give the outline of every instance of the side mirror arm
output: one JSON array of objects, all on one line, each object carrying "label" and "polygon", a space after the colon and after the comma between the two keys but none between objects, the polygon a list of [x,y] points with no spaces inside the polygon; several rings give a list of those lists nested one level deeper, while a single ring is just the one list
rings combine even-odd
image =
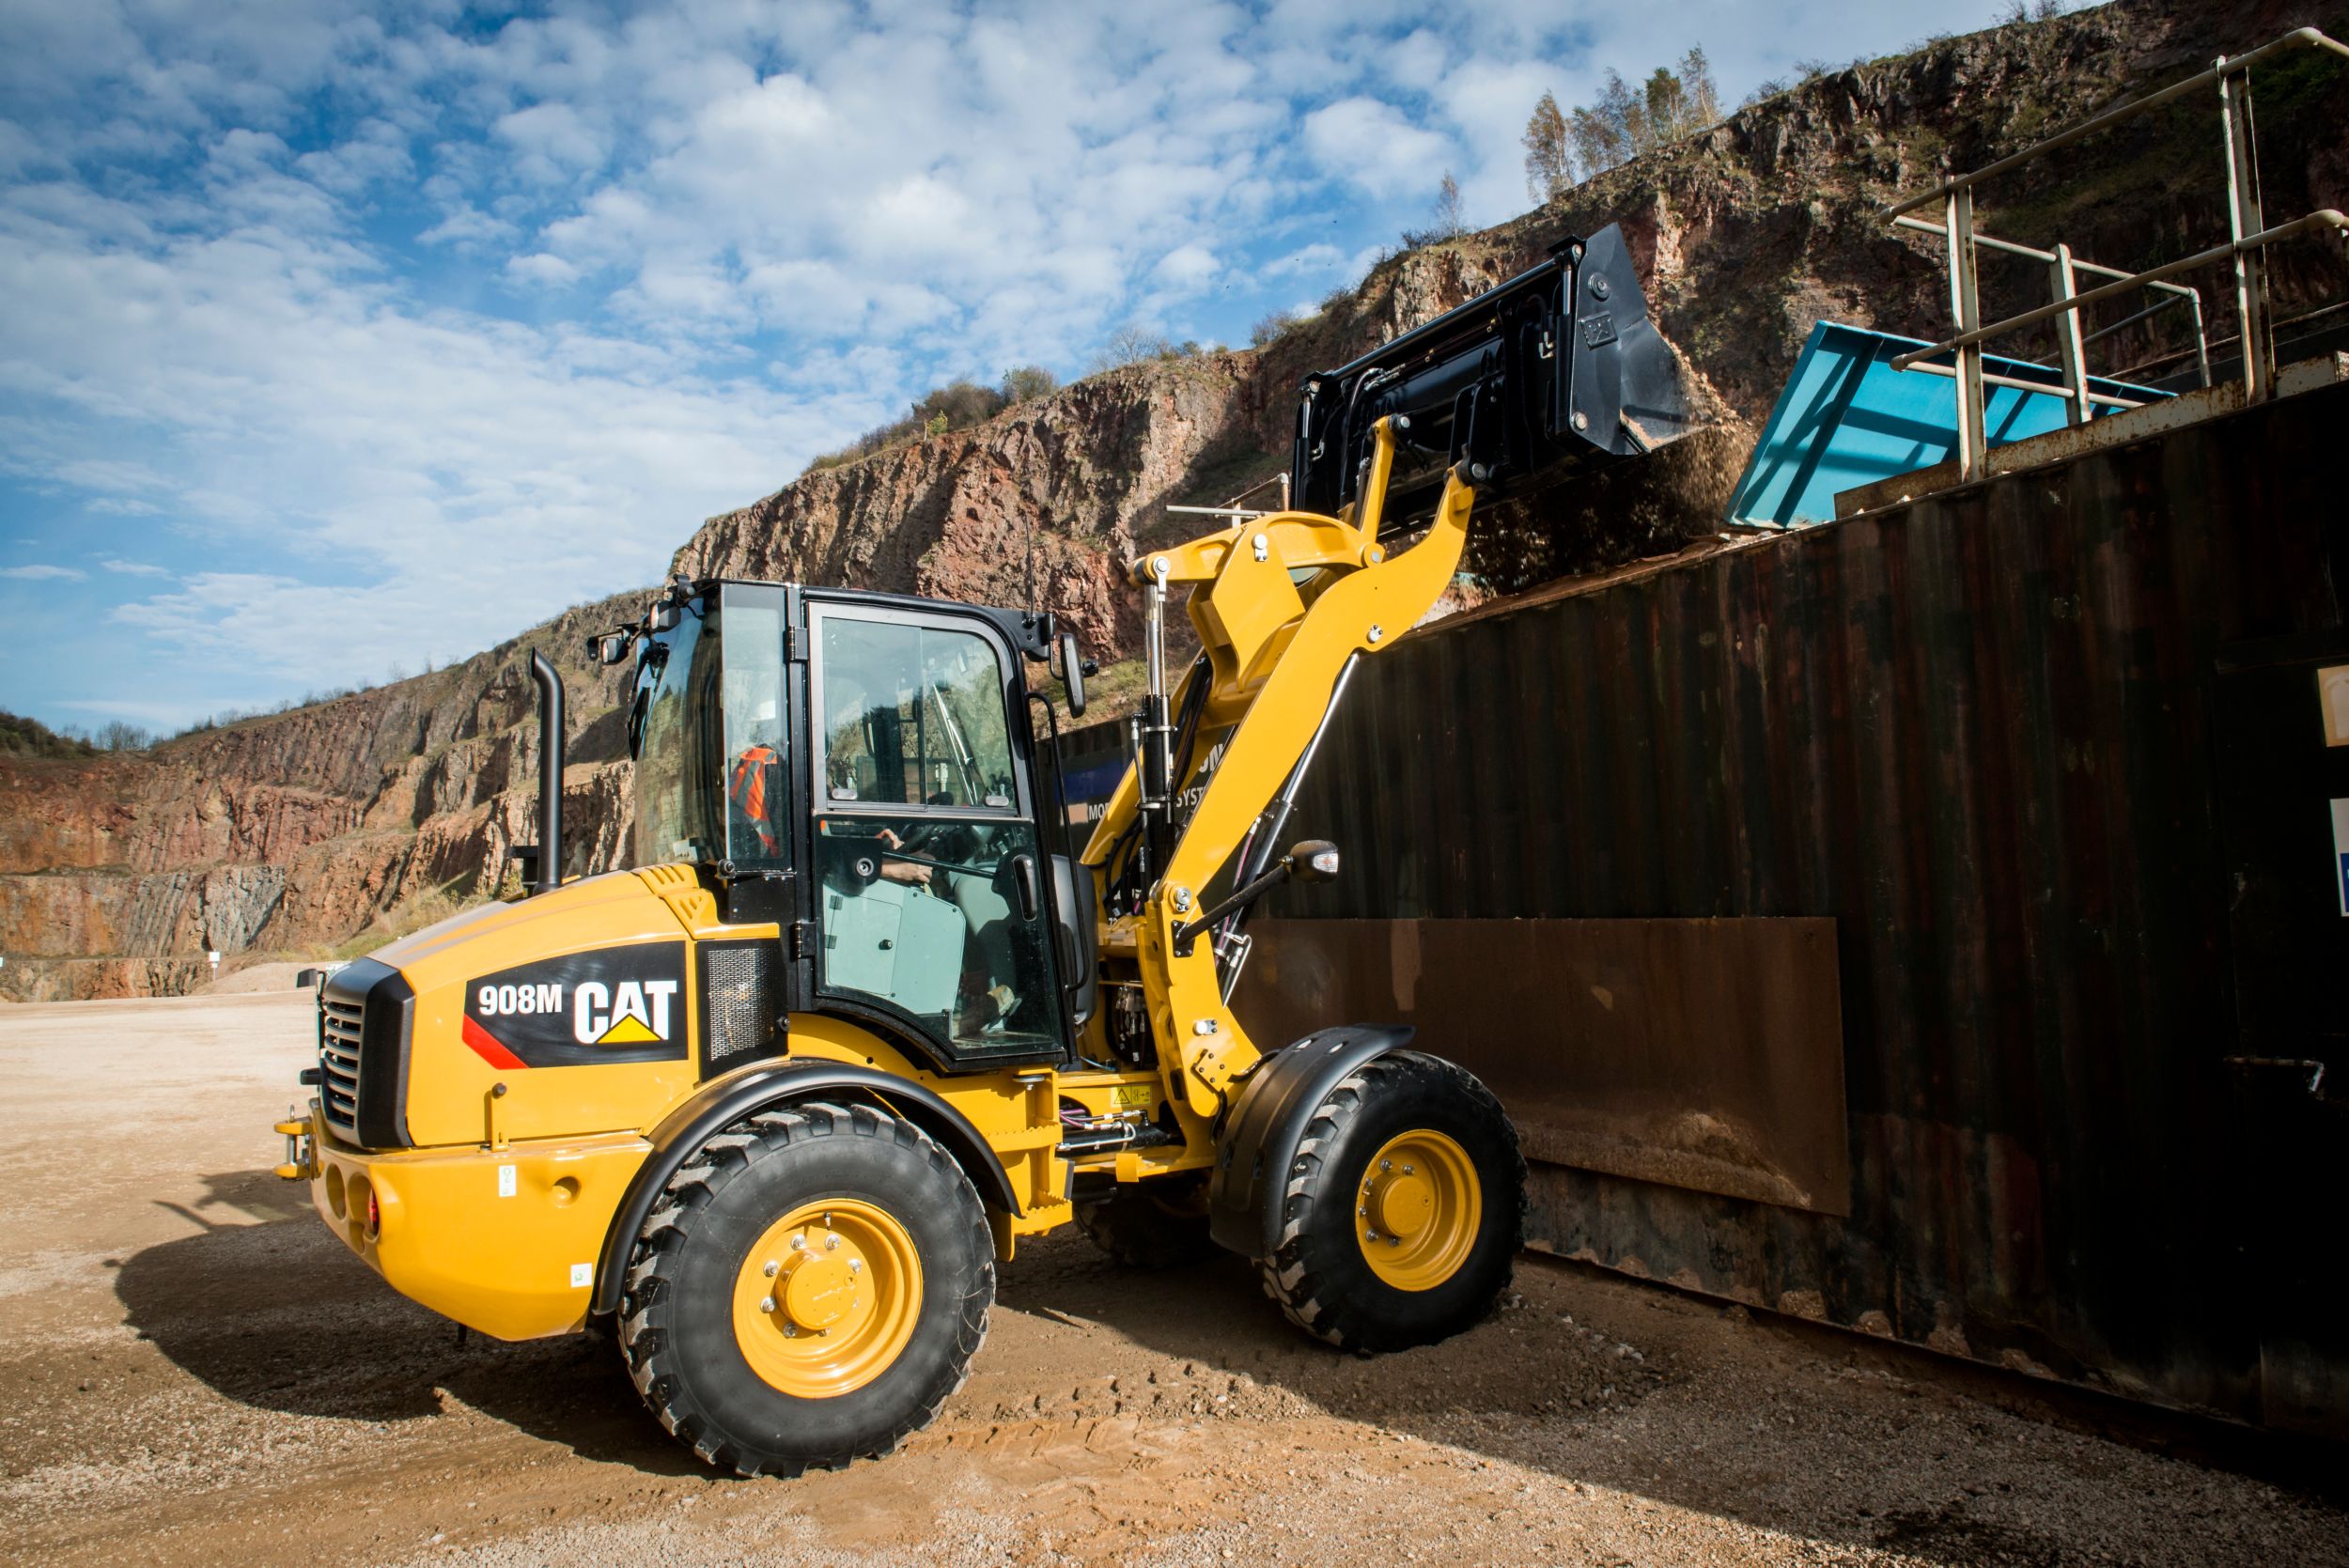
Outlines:
[{"label": "side mirror arm", "polygon": [[1189,956],[1196,937],[1231,914],[1250,907],[1266,893],[1292,878],[1309,883],[1334,880],[1339,865],[1339,851],[1328,841],[1307,840],[1296,845],[1289,854],[1272,867],[1190,922],[1176,928],[1173,934],[1175,956]]}]

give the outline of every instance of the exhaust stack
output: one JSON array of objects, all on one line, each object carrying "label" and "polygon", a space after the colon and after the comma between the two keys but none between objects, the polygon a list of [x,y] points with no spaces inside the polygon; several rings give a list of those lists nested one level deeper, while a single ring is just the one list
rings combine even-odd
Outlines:
[{"label": "exhaust stack", "polygon": [[531,656],[531,676],[539,688],[540,768],[539,843],[530,859],[533,895],[553,891],[561,885],[562,855],[561,797],[565,762],[564,689],[560,675],[544,657],[534,650]]}]

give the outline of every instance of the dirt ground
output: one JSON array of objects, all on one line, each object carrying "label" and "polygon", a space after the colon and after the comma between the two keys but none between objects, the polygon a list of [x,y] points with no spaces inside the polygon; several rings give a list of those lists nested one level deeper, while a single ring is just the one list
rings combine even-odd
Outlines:
[{"label": "dirt ground", "polygon": [[2349,1514],[2302,1488],[2335,1473],[2329,1458],[2188,1421],[2092,1405],[2085,1397],[1531,1257],[1498,1317],[1449,1344],[1377,1360],[1330,1353],[1283,1325],[1237,1259],[1162,1276],[1120,1275],[1077,1236],[1026,1246],[1005,1271],[990,1336],[964,1391],[894,1458],[790,1483],[710,1479],[650,1421],[601,1340],[485,1343],[397,1297],[309,1216],[301,1190],[266,1173],[311,1030],[304,994],[0,1007],[0,1558],[46,1563],[459,1562],[1126,1563],[2021,1564],[2349,1563]]}]

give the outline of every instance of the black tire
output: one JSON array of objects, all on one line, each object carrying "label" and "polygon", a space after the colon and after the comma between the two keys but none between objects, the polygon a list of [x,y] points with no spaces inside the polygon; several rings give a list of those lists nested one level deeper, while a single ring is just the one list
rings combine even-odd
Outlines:
[{"label": "black tire", "polygon": [[[743,1475],[795,1476],[807,1467],[838,1467],[858,1457],[879,1457],[933,1419],[941,1403],[961,1385],[985,1335],[995,1288],[994,1248],[984,1210],[968,1177],[935,1141],[914,1126],[863,1105],[818,1103],[762,1113],[712,1139],[674,1177],[633,1247],[620,1317],[620,1342],[633,1382],[663,1426],[712,1467]],[[737,1283],[751,1250],[775,1221],[808,1204],[834,1199],[884,1210],[911,1241],[923,1291],[908,1342],[869,1382],[837,1395],[803,1398],[773,1385],[747,1359],[734,1325]]]},{"label": "black tire", "polygon": [[[1416,1052],[1396,1052],[1376,1059],[1338,1083],[1310,1119],[1283,1195],[1282,1246],[1259,1264],[1265,1288],[1291,1321],[1331,1344],[1365,1353],[1397,1350],[1441,1341],[1480,1322],[1510,1281],[1522,1238],[1526,1171],[1516,1132],[1497,1099],[1472,1074],[1446,1061]],[[1481,1214],[1464,1261],[1440,1284],[1402,1290],[1377,1276],[1365,1255],[1357,1205],[1373,1157],[1393,1138],[1422,1129],[1444,1134],[1468,1155],[1481,1188]]]},{"label": "black tire", "polygon": [[1204,1179],[1170,1177],[1117,1187],[1106,1197],[1079,1203],[1076,1217],[1081,1229],[1108,1255],[1124,1267],[1159,1271],[1196,1262],[1219,1251],[1209,1235]]}]

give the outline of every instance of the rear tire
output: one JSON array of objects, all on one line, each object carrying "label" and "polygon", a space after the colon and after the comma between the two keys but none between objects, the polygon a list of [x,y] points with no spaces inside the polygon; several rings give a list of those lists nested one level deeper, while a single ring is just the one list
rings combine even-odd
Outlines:
[{"label": "rear tire", "polygon": [[866,1106],[817,1103],[764,1112],[713,1138],[675,1175],[634,1244],[620,1316],[620,1342],[633,1381],[662,1425],[715,1469],[789,1476],[883,1453],[927,1422],[960,1384],[985,1335],[995,1285],[992,1238],[978,1198],[964,1172],[920,1128]]},{"label": "rear tire", "polygon": [[1523,1233],[1525,1167],[1515,1130],[1495,1096],[1472,1075],[1447,1061],[1415,1052],[1395,1052],[1366,1063],[1334,1087],[1310,1119],[1283,1194],[1282,1245],[1259,1264],[1265,1289],[1291,1320],[1330,1343],[1367,1353],[1407,1348],[1446,1339],[1481,1320],[1509,1283]]},{"label": "rear tire", "polygon": [[1219,1250],[1209,1236],[1205,1179],[1170,1177],[1119,1186],[1107,1196],[1078,1204],[1077,1222],[1097,1246],[1124,1267],[1156,1271],[1196,1262]]}]

